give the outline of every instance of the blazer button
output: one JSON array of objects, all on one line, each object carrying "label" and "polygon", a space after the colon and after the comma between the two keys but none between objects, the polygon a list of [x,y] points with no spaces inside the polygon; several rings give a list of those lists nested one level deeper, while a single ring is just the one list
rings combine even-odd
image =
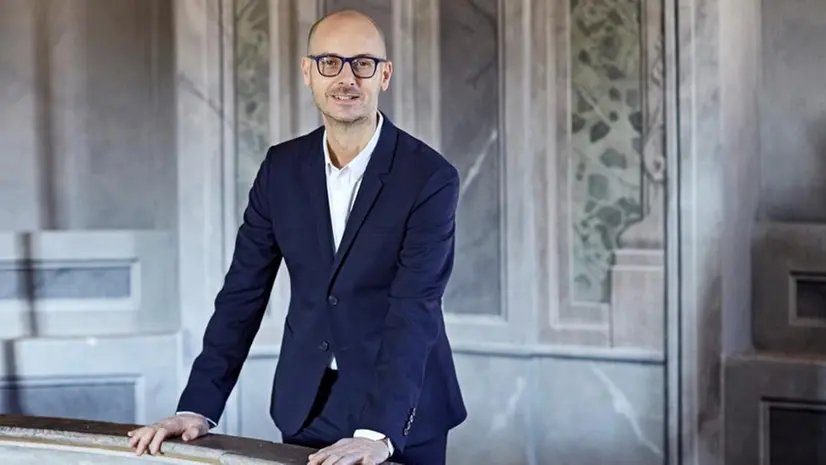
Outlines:
[{"label": "blazer button", "polygon": [[329,348],[329,344],[327,341],[323,341],[319,346],[319,349],[322,351],[327,351]]},{"label": "blazer button", "polygon": [[327,299],[328,303],[332,306],[336,306],[339,302],[338,298],[336,296],[332,295],[329,295]]}]

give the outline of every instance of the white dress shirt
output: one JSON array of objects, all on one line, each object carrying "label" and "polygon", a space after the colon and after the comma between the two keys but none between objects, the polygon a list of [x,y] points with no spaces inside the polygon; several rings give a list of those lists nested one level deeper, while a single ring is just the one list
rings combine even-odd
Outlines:
[{"label": "white dress shirt", "polygon": [[[383,122],[383,116],[379,113],[377,127],[372,137],[364,148],[346,165],[339,169],[332,163],[328,146],[326,129],[323,138],[323,147],[325,162],[326,181],[331,224],[334,243],[334,254],[338,250],[344,233],[345,227],[359,190],[366,168],[378,142]],[[338,370],[334,355],[330,363],[330,369]]]},{"label": "white dress shirt", "polygon": [[[323,138],[323,148],[325,159],[325,166],[327,190],[331,224],[334,243],[334,252],[337,252],[343,236],[346,224],[358,193],[366,168],[374,150],[377,146],[383,123],[383,117],[379,111],[376,130],[366,146],[346,165],[339,169],[331,162],[326,129]],[[370,430],[360,429],[355,431],[354,437],[363,437],[368,439],[379,440],[385,439],[386,435]],[[338,369],[334,354],[332,355],[329,367],[334,370]],[[387,443],[391,456],[394,449],[388,438]]]},{"label": "white dress shirt", "polygon": [[[334,243],[334,252],[337,251],[343,236],[346,223],[355,201],[368,163],[377,145],[383,124],[383,115],[379,112],[376,130],[366,146],[346,165],[339,169],[332,163],[328,145],[326,128],[323,135],[323,150],[325,162],[326,181],[331,224]],[[354,437],[361,437],[374,440],[385,440],[392,456],[394,449],[386,435],[370,430],[360,429],[355,431]],[[328,367],[337,371],[337,364],[333,353]],[[218,423],[212,419],[206,418],[213,427]],[[190,413],[181,411],[176,414]]]}]

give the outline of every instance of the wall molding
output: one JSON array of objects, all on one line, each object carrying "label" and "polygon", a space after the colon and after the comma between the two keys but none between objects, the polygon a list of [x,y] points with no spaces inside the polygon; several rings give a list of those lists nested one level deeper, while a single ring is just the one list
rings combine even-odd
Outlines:
[{"label": "wall molding", "polygon": [[821,410],[826,402],[826,388],[821,381],[826,377],[826,360],[802,356],[797,357],[774,354],[746,354],[727,358],[724,365],[725,388],[723,402],[725,409],[725,435],[726,439],[723,457],[727,465],[741,465],[768,464],[768,443],[769,426],[767,415],[769,407],[793,404],[819,404]]},{"label": "wall molding", "polygon": [[[177,296],[174,269],[167,258],[175,252],[175,235],[164,231],[111,231],[41,231],[30,233],[0,232],[0,270],[5,278],[0,290],[0,338],[97,335],[176,331],[178,322],[173,310]],[[118,293],[105,293],[100,287],[117,289],[111,286],[123,286]],[[76,323],[80,320],[87,321],[82,326]]]},{"label": "wall molding", "polygon": [[[473,355],[512,358],[541,358],[564,359],[626,363],[663,365],[666,361],[664,354],[659,351],[581,346],[563,346],[543,344],[533,344],[529,345],[518,343],[459,342],[450,344],[454,355]],[[254,347],[249,354],[249,359],[259,359],[278,358],[280,345],[260,345]]]}]

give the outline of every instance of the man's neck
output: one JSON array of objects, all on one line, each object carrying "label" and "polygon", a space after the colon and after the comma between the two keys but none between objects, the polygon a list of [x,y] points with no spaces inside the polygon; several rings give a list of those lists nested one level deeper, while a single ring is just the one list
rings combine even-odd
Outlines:
[{"label": "man's neck", "polygon": [[358,122],[346,125],[328,121],[325,122],[327,142],[331,160],[334,165],[338,168],[342,168],[351,162],[367,145],[375,132],[378,120],[377,112],[370,117]]}]

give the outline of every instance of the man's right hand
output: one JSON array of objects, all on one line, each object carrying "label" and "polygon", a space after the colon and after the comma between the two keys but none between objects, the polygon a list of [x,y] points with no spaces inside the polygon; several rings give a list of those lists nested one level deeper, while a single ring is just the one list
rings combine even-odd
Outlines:
[{"label": "man's right hand", "polygon": [[149,425],[127,432],[129,439],[129,448],[136,448],[136,455],[141,455],[148,450],[151,455],[157,455],[164,440],[180,436],[185,441],[191,441],[206,434],[209,430],[209,424],[206,418],[200,415],[187,413],[183,413],[178,415],[172,416]]}]

